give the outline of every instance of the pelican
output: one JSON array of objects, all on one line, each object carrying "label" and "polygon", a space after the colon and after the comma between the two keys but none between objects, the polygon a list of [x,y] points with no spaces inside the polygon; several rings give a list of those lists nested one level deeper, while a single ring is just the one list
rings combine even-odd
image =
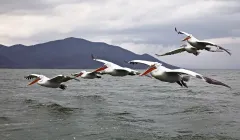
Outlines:
[{"label": "pelican", "polygon": [[99,62],[100,62],[105,64],[101,67],[95,70],[95,72],[99,72],[99,74],[108,74],[112,76],[121,76],[132,75],[136,75],[141,74],[138,71],[130,69],[131,68],[122,67],[118,65],[111,62],[105,60],[93,58],[95,57],[92,55],[92,59]]},{"label": "pelican", "polygon": [[159,80],[164,82],[175,83],[179,84],[182,88],[183,86],[187,88],[188,88],[187,84],[184,82],[188,82],[190,78],[189,76],[192,76],[202,80],[210,84],[225,86],[226,87],[231,88],[231,87],[221,82],[204,76],[195,72],[188,70],[180,68],[181,69],[170,69],[163,66],[162,65],[161,63],[148,61],[142,60],[133,60],[128,62],[128,63],[133,64],[137,64],[139,63],[144,64],[149,66],[149,67],[146,71],[139,75],[141,76],[145,75],[149,73],[155,78]]},{"label": "pelican", "polygon": [[102,77],[96,74],[98,73],[94,71],[92,72],[88,72],[84,70],[85,71],[81,71],[80,73],[71,74],[74,76],[79,77],[86,79],[92,79],[96,78],[100,78]]},{"label": "pelican", "polygon": [[45,87],[54,88],[59,88],[63,90],[64,90],[68,87],[64,84],[61,83],[66,82],[70,80],[74,79],[78,81],[80,81],[74,77],[59,75],[58,75],[55,77],[51,78],[51,79],[43,75],[35,74],[30,74],[30,75],[23,77],[29,80],[31,79],[35,79],[33,81],[28,84],[28,85],[32,85],[36,83],[41,86]]},{"label": "pelican", "polygon": [[[157,56],[162,56],[171,55],[184,52],[186,51],[187,52],[196,55],[194,56],[198,56],[200,53],[199,49],[188,44],[184,44],[179,47],[181,48],[178,48],[172,51],[162,54],[154,54]],[[224,52],[221,50],[210,50],[208,51],[215,52]]]},{"label": "pelican", "polygon": [[[182,41],[186,41],[192,46],[196,48],[198,49],[196,50],[206,50],[212,52],[217,52],[219,50],[222,50],[226,52],[230,55],[231,55],[230,51],[214,43],[206,41],[201,41],[196,38],[191,34],[185,33],[187,32],[180,31],[179,32],[175,26],[175,31],[179,34],[183,34],[187,36],[187,37],[182,40]],[[217,47],[218,50],[212,50],[211,49],[211,48],[206,46],[209,46],[207,45]]]}]

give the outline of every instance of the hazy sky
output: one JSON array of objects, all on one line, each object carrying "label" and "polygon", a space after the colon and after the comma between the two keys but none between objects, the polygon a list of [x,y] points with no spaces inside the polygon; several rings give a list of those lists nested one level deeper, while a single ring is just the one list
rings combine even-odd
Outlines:
[{"label": "hazy sky", "polygon": [[217,53],[203,52],[197,57],[191,54],[185,53],[170,56],[160,57],[161,60],[171,64],[183,67],[198,68],[240,68],[240,0],[0,0],[0,44],[8,45],[19,44],[30,45],[57,39],[62,39],[70,36],[87,39],[91,41],[98,41],[120,46],[124,48],[140,54],[147,53],[154,55],[156,53],[162,53],[176,48],[182,44],[181,40],[184,36],[176,34],[174,27],[192,34],[199,39],[209,40],[231,50],[233,56],[230,56],[226,53]]}]

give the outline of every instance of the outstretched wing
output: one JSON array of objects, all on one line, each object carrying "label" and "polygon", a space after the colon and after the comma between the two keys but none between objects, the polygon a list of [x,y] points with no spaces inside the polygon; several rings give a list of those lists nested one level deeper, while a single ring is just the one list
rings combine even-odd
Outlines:
[{"label": "outstretched wing", "polygon": [[159,62],[146,61],[144,60],[134,60],[127,62],[130,64],[140,64],[138,63],[143,64],[150,66],[155,64]]},{"label": "outstretched wing", "polygon": [[130,69],[132,68],[123,67],[123,69],[127,70],[129,73],[129,75],[139,75],[141,73],[136,70]]},{"label": "outstretched wing", "polygon": [[186,36],[190,36],[190,34],[183,31],[178,31],[176,27],[175,26],[175,31],[179,34],[185,34]]},{"label": "outstretched wing", "polygon": [[78,78],[77,80],[75,76],[70,77],[70,76],[59,75],[55,77],[54,77],[49,80],[51,82],[59,83],[66,82],[73,79],[79,81]]},{"label": "outstretched wing", "polygon": [[28,79],[28,80],[37,78],[42,79],[40,78],[44,76],[42,75],[35,74],[31,74],[27,76],[24,76],[24,78]]},{"label": "outstretched wing", "polygon": [[109,67],[113,66],[116,67],[120,67],[120,66],[111,62],[104,60],[100,59],[96,59],[92,54],[91,56],[94,61],[99,61],[97,62],[105,63],[103,64]]},{"label": "outstretched wing", "polygon": [[172,51],[162,54],[154,54],[157,56],[162,56],[171,55],[183,52],[185,51],[185,48],[183,47],[176,49]]},{"label": "outstretched wing", "polygon": [[170,70],[170,69],[166,71],[170,73],[174,73],[185,74],[190,75],[197,78],[202,80],[210,84],[225,86],[226,87],[231,88],[231,87],[219,81],[209,78],[195,72],[189,70],[183,69],[178,69]]},{"label": "outstretched wing", "polygon": [[71,74],[71,75],[76,77],[77,76],[78,76],[80,72],[76,73]]},{"label": "outstretched wing", "polygon": [[228,50],[218,45],[211,42],[205,41],[197,41],[198,44],[207,45],[214,46],[221,50],[222,50],[226,52],[230,55],[231,55],[231,52]]}]

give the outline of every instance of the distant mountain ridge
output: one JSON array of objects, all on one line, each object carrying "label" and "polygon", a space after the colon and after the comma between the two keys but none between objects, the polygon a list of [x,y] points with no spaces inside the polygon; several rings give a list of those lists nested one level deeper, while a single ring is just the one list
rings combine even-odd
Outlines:
[{"label": "distant mountain ridge", "polygon": [[[71,37],[65,39],[52,41],[44,43],[28,46],[23,45],[19,44],[11,46],[0,45],[0,68],[29,68],[52,69],[93,69],[98,67],[102,65],[102,64],[91,59],[91,54],[100,59],[104,59],[125,67],[134,67],[131,65],[123,61],[129,61],[135,59],[153,61],[163,63],[166,67],[175,68],[175,66],[170,65],[160,61],[157,59],[147,54],[139,55],[127,50],[117,46],[115,46],[100,42],[92,42],[84,39]],[[137,65],[133,68],[146,68],[146,66],[139,65],[138,67]]]}]

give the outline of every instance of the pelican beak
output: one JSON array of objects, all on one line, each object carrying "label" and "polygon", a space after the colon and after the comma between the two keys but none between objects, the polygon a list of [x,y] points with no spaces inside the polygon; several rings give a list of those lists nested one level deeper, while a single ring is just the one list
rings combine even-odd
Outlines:
[{"label": "pelican beak", "polygon": [[106,69],[107,68],[109,68],[105,65],[95,70],[94,72],[99,72]]},{"label": "pelican beak", "polygon": [[35,80],[28,84],[28,85],[32,85],[36,83],[40,80],[40,78],[36,78]]},{"label": "pelican beak", "polygon": [[188,36],[186,38],[181,41],[185,41],[191,38],[192,37]]},{"label": "pelican beak", "polygon": [[157,69],[155,65],[153,65],[149,67],[144,73],[140,74],[140,76],[143,76],[147,74],[156,69]]},{"label": "pelican beak", "polygon": [[81,72],[77,75],[75,76],[78,77],[82,75],[84,73],[82,72]]}]

